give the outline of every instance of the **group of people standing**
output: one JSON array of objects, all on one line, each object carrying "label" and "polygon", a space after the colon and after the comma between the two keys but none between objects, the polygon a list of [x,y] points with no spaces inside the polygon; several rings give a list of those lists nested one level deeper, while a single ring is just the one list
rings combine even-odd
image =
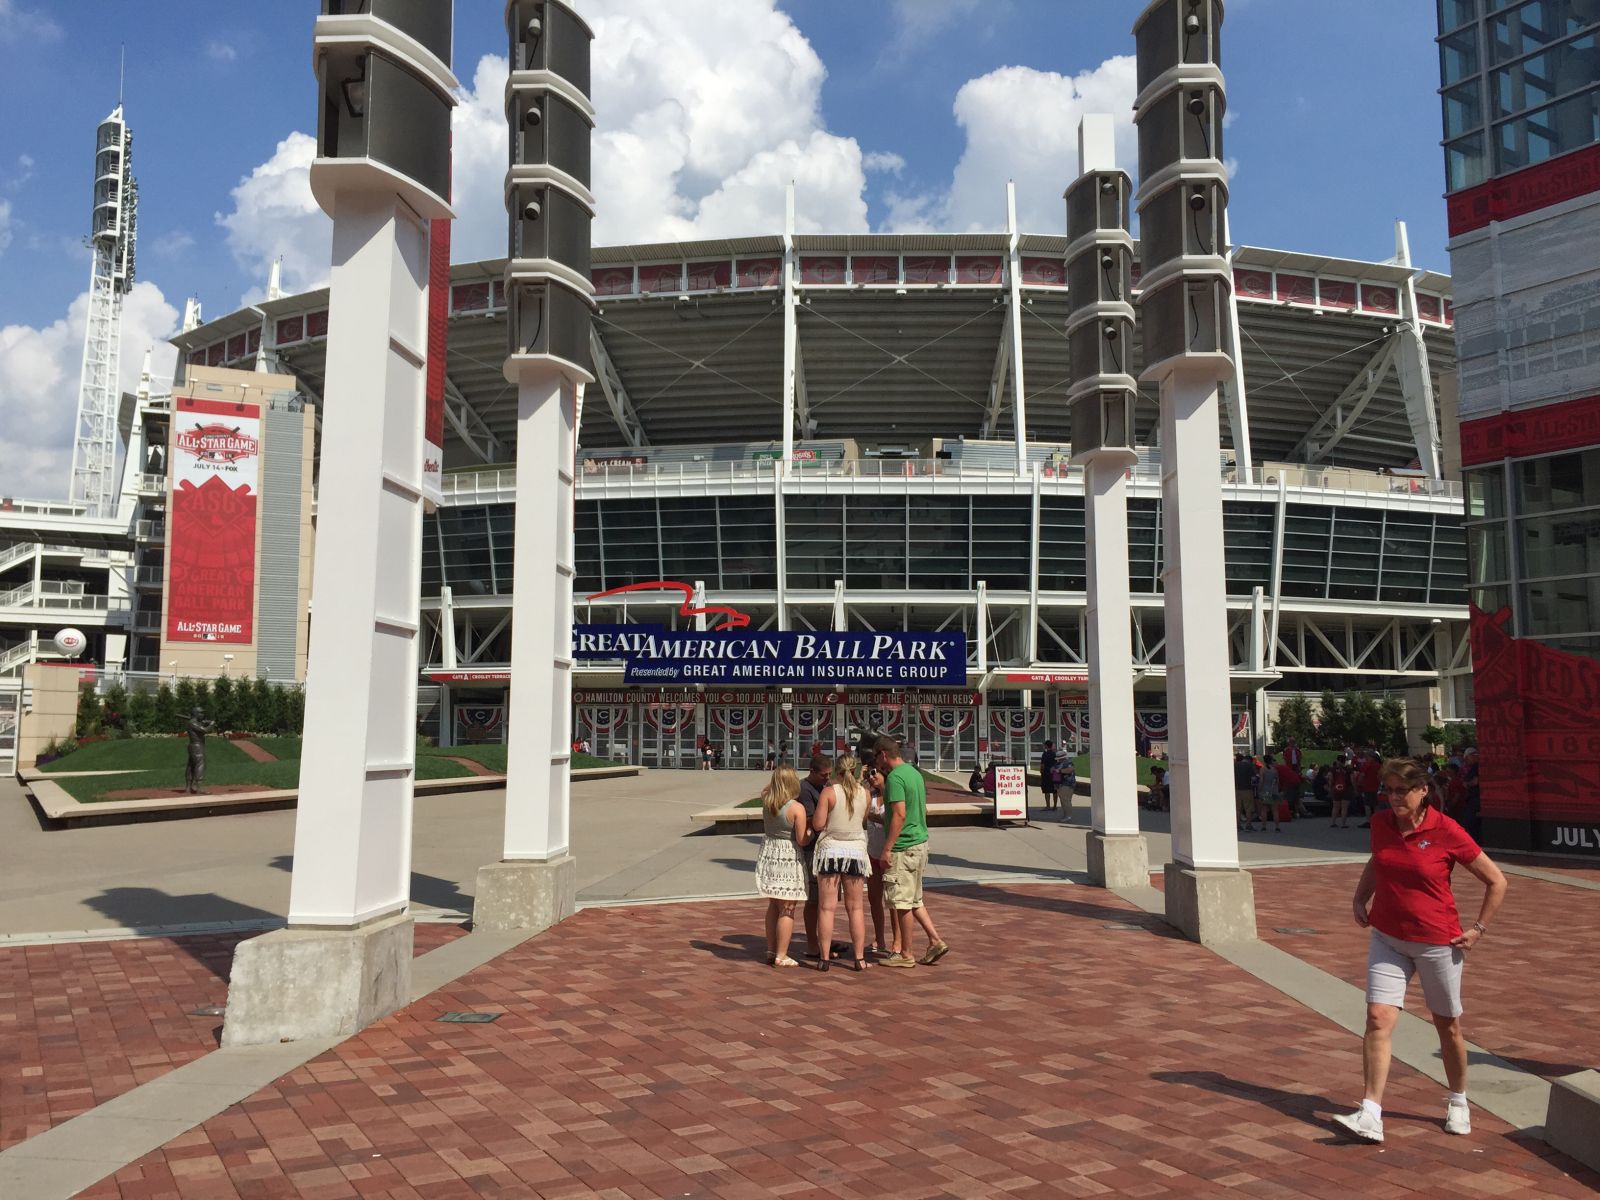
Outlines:
[{"label": "group of people standing", "polygon": [[[807,958],[822,972],[841,956],[833,937],[839,905],[844,905],[852,967],[859,973],[877,964],[899,968],[934,965],[950,951],[929,915],[922,889],[928,854],[926,791],[920,771],[905,761],[898,741],[882,736],[856,754],[844,753],[831,761],[815,752],[803,780],[788,765],[776,765],[762,794],[765,836],[757,864],[757,889],[766,900],[767,964],[783,969],[801,965],[790,953],[796,907],[802,906]],[[915,929],[920,926],[928,944],[920,958],[912,955]],[[866,942],[867,908],[871,911],[875,941]]]}]

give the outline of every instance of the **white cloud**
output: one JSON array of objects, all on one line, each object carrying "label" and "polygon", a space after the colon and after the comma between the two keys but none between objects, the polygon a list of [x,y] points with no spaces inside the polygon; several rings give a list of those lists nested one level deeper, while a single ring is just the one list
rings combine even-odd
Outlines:
[{"label": "white cloud", "polygon": [[1137,140],[1132,120],[1135,75],[1133,56],[1117,56],[1074,76],[1015,66],[1001,68],[963,84],[954,101],[954,113],[965,134],[966,146],[947,187],[929,193],[891,193],[885,229],[1002,230],[1005,225],[1005,180],[1016,180],[1019,226],[1026,231],[1050,232],[1064,229],[1063,190],[1078,174],[1077,133],[1079,118],[1088,113],[1111,113],[1115,119],[1117,160],[1131,174],[1136,170]]},{"label": "white cloud", "polygon": [[[860,231],[868,226],[864,196],[868,163],[856,141],[827,133],[820,116],[820,90],[826,71],[811,45],[773,0],[676,0],[670,5],[639,6],[631,0],[591,0],[582,10],[597,34],[593,48],[593,88],[599,123],[593,146],[593,185],[598,207],[593,239],[599,244],[777,232],[782,226],[786,184],[797,180],[797,224],[804,230]],[[272,260],[282,254],[284,289],[303,290],[326,282],[330,226],[311,196],[308,172],[315,150],[313,138],[295,132],[233,189],[233,209],[217,216],[237,263],[264,285]],[[459,217],[451,234],[455,261],[500,257],[505,253],[504,179],[508,137],[503,110],[507,60],[490,54],[479,61],[454,113],[454,199]],[[897,155],[878,154],[869,169],[897,172],[904,164]]]},{"label": "white cloud", "polygon": [[19,6],[12,0],[0,0],[0,43],[38,44],[58,40],[62,35],[62,29],[53,21],[42,13]]},{"label": "white cloud", "polygon": [[11,243],[13,238],[12,227],[12,212],[10,202],[0,198],[0,254],[4,253]]},{"label": "white cloud", "polygon": [[18,156],[16,173],[4,182],[6,189],[14,192],[19,190],[29,182],[34,174],[35,160],[29,155],[25,153]]},{"label": "white cloud", "polygon": [[223,64],[231,63],[237,60],[238,52],[234,46],[226,42],[214,39],[207,41],[204,47],[204,53],[207,58],[214,63]]},{"label": "white cloud", "polygon": [[863,158],[863,166],[866,171],[886,173],[898,176],[902,175],[907,164],[903,157],[895,152],[868,152]]},{"label": "white cloud", "polygon": [[171,230],[144,243],[150,252],[160,257],[175,257],[184,254],[196,244],[196,239],[185,230]]},{"label": "white cloud", "polygon": [[302,291],[323,285],[328,278],[331,244],[331,224],[312,196],[308,173],[317,148],[313,137],[296,131],[277,144],[274,154],[232,189],[233,211],[214,218],[226,231],[226,239],[237,264],[258,282],[258,294],[263,294],[272,261],[283,257],[283,285],[286,291]]},{"label": "white cloud", "polygon": [[920,44],[970,18],[976,13],[992,6],[995,0],[892,0],[890,11],[895,30],[894,41],[896,48],[905,49]]},{"label": "white cloud", "polygon": [[[74,300],[65,316],[41,328],[20,325],[0,327],[0,475],[6,495],[47,498],[67,495],[89,295],[82,293]],[[154,348],[153,371],[158,380],[170,379],[176,351],[165,342],[176,330],[178,313],[154,283],[141,280],[124,299],[119,376],[122,390],[136,389],[145,351]]]}]

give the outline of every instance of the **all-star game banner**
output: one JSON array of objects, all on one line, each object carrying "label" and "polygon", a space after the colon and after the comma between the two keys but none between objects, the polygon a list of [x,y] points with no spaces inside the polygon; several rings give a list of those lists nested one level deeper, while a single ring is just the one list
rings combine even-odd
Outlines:
[{"label": "all-star game banner", "polygon": [[256,405],[176,396],[169,458],[168,549],[165,632],[168,643],[253,644],[257,577],[257,524],[261,446],[260,407]]}]

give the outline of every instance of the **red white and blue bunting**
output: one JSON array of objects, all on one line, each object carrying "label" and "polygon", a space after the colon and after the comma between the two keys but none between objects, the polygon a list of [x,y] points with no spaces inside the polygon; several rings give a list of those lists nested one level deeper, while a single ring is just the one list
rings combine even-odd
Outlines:
[{"label": "red white and blue bunting", "polygon": [[691,704],[650,704],[645,706],[643,714],[645,722],[655,729],[665,734],[677,734],[683,732],[694,724],[695,706]]},{"label": "red white and blue bunting", "polygon": [[585,727],[597,733],[610,733],[626,727],[629,720],[629,708],[625,706],[586,706],[579,706],[579,719]]},{"label": "red white and blue bunting", "polygon": [[766,711],[765,706],[747,706],[725,707],[718,706],[710,708],[710,716],[712,723],[729,735],[745,734],[759,729],[764,722]]}]

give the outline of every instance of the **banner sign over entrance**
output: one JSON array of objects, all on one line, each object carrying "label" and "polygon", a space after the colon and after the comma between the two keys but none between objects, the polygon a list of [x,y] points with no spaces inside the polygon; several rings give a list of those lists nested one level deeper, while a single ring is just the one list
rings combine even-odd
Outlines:
[{"label": "banner sign over entrance", "polygon": [[853,686],[953,687],[966,685],[966,638],[965,633],[752,631],[740,628],[710,632],[670,630],[662,626],[579,624],[573,630],[573,656],[580,661],[623,659],[627,684],[703,683],[725,685],[822,684],[840,687]]}]

